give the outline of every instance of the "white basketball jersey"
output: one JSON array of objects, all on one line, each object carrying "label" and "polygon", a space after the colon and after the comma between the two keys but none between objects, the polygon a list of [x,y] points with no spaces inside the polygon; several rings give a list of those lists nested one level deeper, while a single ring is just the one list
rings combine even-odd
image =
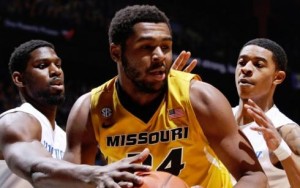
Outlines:
[{"label": "white basketball jersey", "polygon": [[[52,154],[53,158],[62,159],[63,157],[66,146],[66,135],[63,129],[55,123],[55,129],[53,130],[51,125],[47,118],[40,112],[34,108],[31,104],[27,103],[23,103],[21,106],[4,112],[0,115],[0,118],[6,114],[19,111],[24,112],[30,114],[36,118],[40,123],[42,127],[42,132],[41,143],[45,146],[46,150]],[[0,188],[32,188],[33,186],[27,181],[19,177],[11,172],[4,160],[0,160]],[[26,157],[31,157],[29,156],[23,156]]]},{"label": "white basketball jersey", "polygon": [[[250,129],[250,127],[254,126],[258,126],[255,122],[251,122],[251,123],[243,125],[240,126],[240,128],[245,134],[250,141],[255,151],[257,157],[268,178],[268,181],[271,188],[287,188],[291,187],[288,181],[287,175],[286,175],[285,171],[274,166],[271,162],[269,155],[269,151],[265,141],[262,134],[259,132]],[[274,104],[273,107],[266,112],[266,116],[270,119],[276,128],[280,127],[285,124],[296,123],[287,117],[281,112],[279,110]],[[237,106],[233,108],[232,109],[235,115],[238,109],[238,106]]]}]

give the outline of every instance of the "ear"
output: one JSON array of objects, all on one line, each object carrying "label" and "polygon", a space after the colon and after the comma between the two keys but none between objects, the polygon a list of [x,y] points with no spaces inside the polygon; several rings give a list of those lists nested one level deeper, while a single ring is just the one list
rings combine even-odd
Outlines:
[{"label": "ear", "polygon": [[12,79],[15,84],[18,88],[20,87],[24,87],[25,83],[24,84],[24,80],[21,73],[16,71],[12,73]]},{"label": "ear", "polygon": [[278,71],[275,76],[274,81],[273,81],[275,85],[278,85],[282,83],[286,77],[286,73],[283,71]]},{"label": "ear", "polygon": [[110,46],[110,53],[111,57],[113,60],[114,61],[118,63],[120,61],[121,55],[121,46],[119,45],[117,45],[113,43],[111,43]]}]

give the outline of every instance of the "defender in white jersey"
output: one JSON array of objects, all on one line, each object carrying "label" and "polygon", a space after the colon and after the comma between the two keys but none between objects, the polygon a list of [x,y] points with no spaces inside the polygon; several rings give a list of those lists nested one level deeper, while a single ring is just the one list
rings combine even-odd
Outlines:
[{"label": "defender in white jersey", "polygon": [[[48,119],[40,112],[36,109],[29,103],[23,103],[21,106],[7,111],[1,114],[0,117],[1,118],[7,114],[12,113],[22,112],[32,116],[38,120],[41,126],[41,142],[49,153],[51,153],[52,157],[58,159],[62,159],[63,157],[66,146],[66,135],[63,129],[55,123],[53,130],[52,127]],[[1,188],[32,188],[32,185],[27,181],[11,172],[6,163],[5,160],[0,160],[0,182]],[[27,155],[23,157],[28,157]]]},{"label": "defender in white jersey", "polygon": [[249,41],[243,46],[238,57],[235,75],[235,80],[239,98],[239,105],[233,108],[233,111],[238,124],[250,141],[255,151],[261,165],[267,175],[269,184],[271,188],[280,188],[299,187],[300,183],[300,126],[284,115],[275,105],[273,97],[277,86],[283,82],[286,76],[287,58],[286,54],[282,47],[275,42],[271,40],[263,38],[258,38]]},{"label": "defender in white jersey", "polygon": [[53,188],[78,187],[82,188],[99,187],[125,187],[128,185],[142,185],[142,180],[133,172],[140,171],[150,171],[148,166],[137,164],[143,162],[149,154],[149,150],[145,150],[140,154],[130,158],[126,158],[110,165],[105,166],[85,165],[78,165],[62,160],[66,146],[66,140],[65,133],[56,123],[55,119],[58,106],[64,101],[64,75],[61,65],[61,60],[57,55],[52,44],[46,41],[40,40],[30,40],[17,47],[12,54],[8,65],[12,80],[17,87],[19,92],[22,104],[21,106],[7,111],[0,115],[0,188],[26,188],[30,187]]}]

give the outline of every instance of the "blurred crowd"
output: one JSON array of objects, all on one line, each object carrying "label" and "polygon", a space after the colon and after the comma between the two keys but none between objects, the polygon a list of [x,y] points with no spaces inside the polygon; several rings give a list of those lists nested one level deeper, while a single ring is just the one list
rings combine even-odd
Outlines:
[{"label": "blurred crowd", "polygon": [[103,13],[99,11],[103,9],[104,1],[92,0],[71,0],[73,1],[65,0],[5,0],[1,0],[0,4],[2,16],[8,17],[12,19],[21,19],[29,21],[36,24],[44,24],[45,26],[60,27],[89,27],[105,25],[104,21],[105,19]]}]

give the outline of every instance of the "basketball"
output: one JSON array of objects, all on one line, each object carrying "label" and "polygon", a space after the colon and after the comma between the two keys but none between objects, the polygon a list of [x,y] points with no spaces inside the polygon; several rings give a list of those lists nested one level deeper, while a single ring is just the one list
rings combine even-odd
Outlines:
[{"label": "basketball", "polygon": [[142,177],[144,182],[142,186],[139,188],[189,188],[185,181],[178,177],[166,172],[160,171],[152,171],[148,172],[139,172],[138,175]]}]

